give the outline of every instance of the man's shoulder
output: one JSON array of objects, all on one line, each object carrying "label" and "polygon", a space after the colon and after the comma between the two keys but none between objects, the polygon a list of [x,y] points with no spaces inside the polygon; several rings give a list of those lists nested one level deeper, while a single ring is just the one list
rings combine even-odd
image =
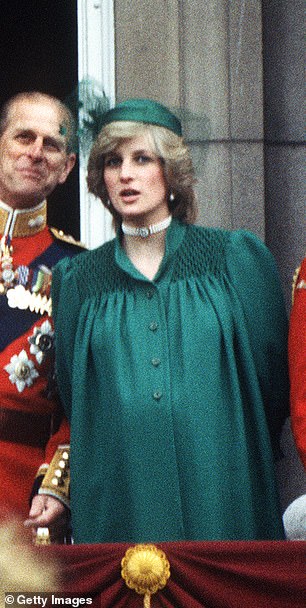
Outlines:
[{"label": "man's shoulder", "polygon": [[115,238],[104,243],[95,249],[85,250],[78,255],[62,260],[56,267],[56,274],[61,274],[61,281],[64,277],[68,283],[78,285],[79,290],[85,298],[90,294],[95,294],[101,291],[107,292],[115,290],[118,286],[122,286],[122,272],[117,267],[115,259]]},{"label": "man's shoulder", "polygon": [[66,246],[70,247],[75,248],[80,251],[82,251],[86,250],[86,248],[85,244],[80,241],[75,239],[72,235],[67,234],[63,231],[57,228],[53,227],[49,227],[49,229],[55,241]]},{"label": "man's shoulder", "polygon": [[70,270],[77,276],[78,274],[85,275],[88,277],[93,275],[96,271],[100,272],[104,268],[110,270],[110,268],[113,264],[114,258],[114,239],[104,243],[96,248],[92,249],[88,249],[84,245],[80,244],[79,251],[79,255],[73,256],[68,256],[71,258],[68,264]]}]

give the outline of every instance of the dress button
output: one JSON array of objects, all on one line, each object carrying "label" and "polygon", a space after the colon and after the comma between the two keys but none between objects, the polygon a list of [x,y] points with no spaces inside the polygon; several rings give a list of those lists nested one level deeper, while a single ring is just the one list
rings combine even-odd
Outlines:
[{"label": "dress button", "polygon": [[160,400],[162,396],[162,392],[160,391],[155,391],[153,394],[153,398],[157,401],[159,401]]},{"label": "dress button", "polygon": [[152,289],[148,289],[146,293],[147,300],[148,299],[152,299],[154,295],[154,291]]},{"label": "dress button", "polygon": [[151,362],[154,367],[158,367],[160,365],[161,361],[159,358],[152,358]]},{"label": "dress button", "polygon": [[149,329],[152,331],[156,331],[158,327],[158,323],[156,322],[151,322],[149,326]]}]

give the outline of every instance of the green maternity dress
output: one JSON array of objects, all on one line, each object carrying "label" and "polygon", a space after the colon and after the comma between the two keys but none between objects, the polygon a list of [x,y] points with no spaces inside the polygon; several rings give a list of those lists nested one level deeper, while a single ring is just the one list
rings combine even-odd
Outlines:
[{"label": "green maternity dress", "polygon": [[288,387],[286,364],[287,321],[278,277],[273,258],[261,241],[251,233],[185,225],[174,219],[167,232],[164,259],[154,281],[147,280],[129,261],[120,243],[120,231],[115,239],[94,250],[58,264],[53,275],[53,311],[55,322],[58,379],[61,396],[71,425],[71,502],[73,531],[75,543],[126,542],[151,542],[189,540],[282,539],[283,533],[273,463],[282,424],[287,415]]}]

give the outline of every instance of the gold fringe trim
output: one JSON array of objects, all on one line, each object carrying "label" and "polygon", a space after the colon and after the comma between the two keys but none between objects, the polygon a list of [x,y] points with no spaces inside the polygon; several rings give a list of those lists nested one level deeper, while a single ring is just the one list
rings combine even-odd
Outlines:
[{"label": "gold fringe trim", "polygon": [[291,293],[292,299],[292,304],[293,306],[295,296],[295,292],[300,271],[301,267],[300,265],[295,271],[293,276],[292,285],[292,295]]},{"label": "gold fringe trim", "polygon": [[54,227],[50,227],[50,230],[54,237],[64,242],[80,247],[85,249],[86,245],[82,242],[75,239],[72,235],[68,235],[66,234],[61,230]]}]

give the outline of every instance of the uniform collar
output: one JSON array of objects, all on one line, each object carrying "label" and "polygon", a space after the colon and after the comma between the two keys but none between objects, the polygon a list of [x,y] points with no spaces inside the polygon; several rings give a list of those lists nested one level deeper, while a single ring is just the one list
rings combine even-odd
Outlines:
[{"label": "uniform collar", "polygon": [[0,200],[0,235],[6,235],[11,238],[31,236],[43,230],[47,223],[47,203],[45,199],[43,202],[36,206],[28,209],[14,209]]}]

